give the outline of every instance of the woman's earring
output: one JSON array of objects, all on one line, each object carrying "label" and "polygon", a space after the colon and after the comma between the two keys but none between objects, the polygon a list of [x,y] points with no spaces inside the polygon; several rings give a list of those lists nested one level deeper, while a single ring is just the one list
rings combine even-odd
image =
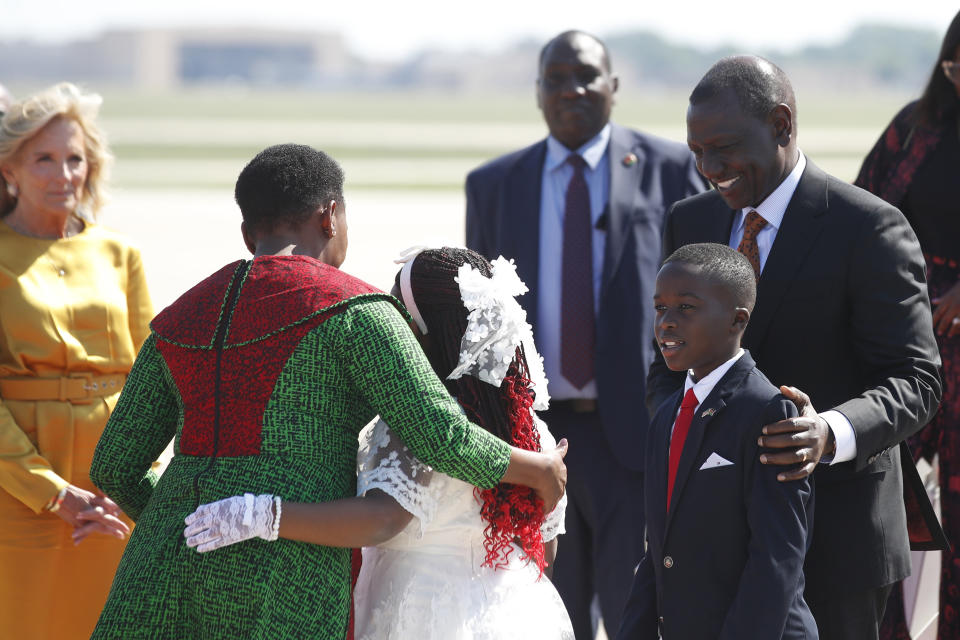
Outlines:
[{"label": "woman's earring", "polygon": [[19,195],[19,191],[16,185],[12,183],[7,183],[6,188],[8,195],[12,198],[17,198]]}]

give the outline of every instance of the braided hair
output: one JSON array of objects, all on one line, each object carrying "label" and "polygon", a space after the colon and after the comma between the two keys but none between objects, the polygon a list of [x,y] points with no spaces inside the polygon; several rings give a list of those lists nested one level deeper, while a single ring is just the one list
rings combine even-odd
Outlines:
[{"label": "braided hair", "polygon": [[[456,277],[460,266],[468,264],[489,279],[493,267],[483,256],[469,249],[445,247],[422,251],[410,267],[410,287],[417,307],[429,331],[424,350],[432,366],[449,391],[459,402],[470,420],[511,445],[527,450],[540,451],[539,435],[534,424],[532,408],[534,395],[523,350],[520,346],[499,389],[468,374],[452,381],[445,379],[458,364],[461,341],[467,327],[467,311],[463,303]],[[502,483],[491,489],[474,491],[481,503],[481,515],[487,524],[484,533],[485,560],[483,567],[506,568],[514,540],[519,542],[525,556],[535,562],[541,571],[545,565],[541,527],[544,520],[542,500],[528,487]]]}]

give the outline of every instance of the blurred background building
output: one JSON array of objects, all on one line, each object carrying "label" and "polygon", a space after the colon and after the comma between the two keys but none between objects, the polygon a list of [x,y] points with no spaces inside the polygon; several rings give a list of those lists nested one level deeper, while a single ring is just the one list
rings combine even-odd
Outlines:
[{"label": "blurred background building", "polygon": [[[53,43],[0,39],[0,83],[37,86],[68,78],[94,85],[165,91],[212,84],[319,90],[420,88],[461,91],[486,90],[529,90],[535,75],[535,61],[541,42],[521,39],[495,51],[424,49],[389,62],[367,60],[350,52],[341,33],[248,28],[222,28],[109,30],[90,39]],[[792,51],[750,50],[772,58],[789,72],[795,83],[821,87],[913,89],[922,85],[937,54],[940,34],[932,29],[864,23],[835,44],[806,46]],[[628,88],[689,88],[719,56],[739,52],[732,46],[702,48],[672,42],[651,31],[635,31],[606,35],[616,70]]]},{"label": "blurred background building", "polygon": [[26,41],[8,41],[0,44],[0,77],[8,84],[55,82],[65,77],[95,85],[120,86],[162,91],[213,83],[227,83],[274,87],[335,87],[342,84],[350,69],[351,62],[341,37],[334,33],[247,29],[160,29],[108,31],[93,39],[57,44],[45,44]]}]

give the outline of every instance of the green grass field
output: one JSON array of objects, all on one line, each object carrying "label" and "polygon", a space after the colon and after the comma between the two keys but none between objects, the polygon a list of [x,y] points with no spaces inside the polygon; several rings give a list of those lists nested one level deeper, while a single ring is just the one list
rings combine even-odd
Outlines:
[{"label": "green grass field", "polygon": [[[466,173],[480,163],[541,138],[546,131],[531,93],[479,94],[390,92],[356,93],[255,92],[241,89],[199,89],[167,94],[147,94],[124,91],[105,91],[102,120],[116,158],[113,183],[119,188],[230,188],[239,170],[259,149],[278,142],[299,142],[325,149],[345,165],[349,189],[460,190]],[[863,157],[897,109],[909,99],[909,95],[885,93],[804,94],[799,86],[799,145],[819,165],[843,179],[853,179]],[[613,116],[617,122],[676,140],[684,140],[686,95],[678,91],[619,94]]]}]

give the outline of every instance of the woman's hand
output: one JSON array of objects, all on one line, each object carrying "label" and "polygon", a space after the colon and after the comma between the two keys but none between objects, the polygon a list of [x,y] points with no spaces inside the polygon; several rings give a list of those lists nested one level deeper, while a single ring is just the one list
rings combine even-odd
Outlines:
[{"label": "woman's hand", "polygon": [[934,306],[933,313],[933,323],[936,333],[942,336],[953,337],[960,334],[960,281],[951,287],[945,294],[937,298],[932,299],[931,302]]},{"label": "woman's hand", "polygon": [[568,449],[568,441],[563,437],[553,451],[545,452],[549,459],[546,483],[537,492],[544,501],[544,515],[548,514],[554,510],[564,494],[567,480],[567,469],[563,461]]},{"label": "woman's hand", "polygon": [[545,515],[553,511],[564,493],[567,480],[567,470],[563,460],[567,452],[568,444],[566,439],[562,439],[553,450],[535,452],[512,447],[510,462],[501,482],[524,485],[532,488],[543,501]]},{"label": "woman's hand", "polygon": [[59,507],[54,513],[74,528],[73,537],[74,544],[78,544],[92,533],[98,533],[122,539],[130,532],[130,527],[119,518],[121,512],[118,506],[111,500],[105,496],[95,494],[74,485],[68,485]]},{"label": "woman's hand", "polygon": [[103,512],[101,506],[78,513],[78,519],[86,523],[73,528],[72,537],[74,545],[78,545],[87,537],[93,533],[110,536],[123,540],[130,531],[129,526],[117,517]]}]

